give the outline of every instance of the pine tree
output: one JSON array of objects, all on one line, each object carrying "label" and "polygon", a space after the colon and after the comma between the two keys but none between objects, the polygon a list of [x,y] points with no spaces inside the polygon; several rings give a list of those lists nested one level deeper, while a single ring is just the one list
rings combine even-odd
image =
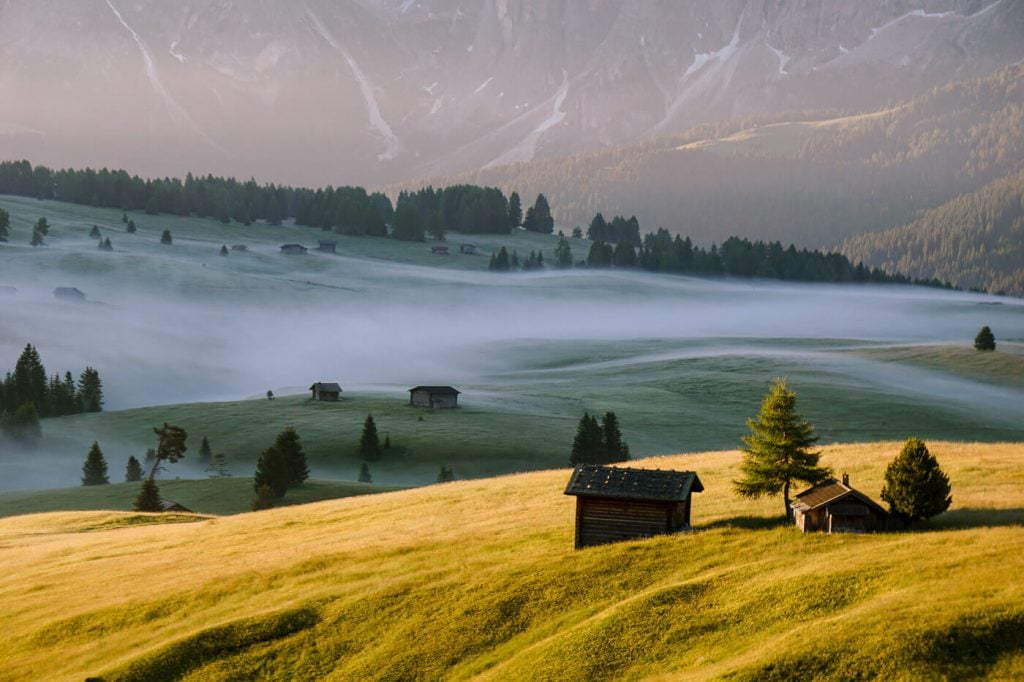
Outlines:
[{"label": "pine tree", "polygon": [[6,210],[0,209],[0,242],[7,242],[9,237],[10,219],[10,215]]},{"label": "pine tree", "polygon": [[93,225],[93,226],[89,234],[90,238],[100,239],[101,235],[100,231],[97,225]]},{"label": "pine tree", "polygon": [[602,430],[596,418],[585,412],[578,424],[577,431],[573,444],[570,459],[570,465],[589,464],[606,464]]},{"label": "pine tree", "polygon": [[378,461],[381,455],[381,450],[379,442],[378,432],[372,415],[367,415],[364,424],[360,440],[359,449],[360,454],[363,459],[369,461]]},{"label": "pine tree", "polygon": [[616,414],[612,411],[608,411],[604,416],[601,429],[603,440],[603,447],[605,458],[605,463],[610,463],[624,461],[630,459],[630,452],[627,444],[623,439]]},{"label": "pine tree", "polygon": [[136,233],[137,229],[134,220],[130,218],[127,223],[126,231],[130,234]]},{"label": "pine tree", "polygon": [[309,474],[306,458],[299,436],[293,427],[289,426],[280,432],[276,438],[273,448],[280,453],[284,460],[287,473],[286,486],[290,487],[300,484],[308,478]]},{"label": "pine tree", "polygon": [[[161,428],[154,427],[153,431],[158,438],[158,446],[153,453],[152,466],[148,477],[151,481],[164,461],[175,463],[182,458],[187,450],[186,442],[187,432],[180,427],[165,422]],[[149,454],[147,450],[147,463],[149,460]]]},{"label": "pine tree", "polygon": [[361,465],[360,470],[358,477],[358,481],[361,483],[372,483],[372,477],[367,463],[363,462]]},{"label": "pine tree", "polygon": [[526,215],[523,221],[523,226],[526,230],[536,232],[547,234],[552,234],[554,230],[554,223],[550,212],[550,208],[546,198],[543,194],[538,194],[537,198],[533,206],[527,209]]},{"label": "pine tree", "polygon": [[109,251],[113,251],[113,246],[108,236],[106,239],[101,239],[98,245],[98,250]]},{"label": "pine tree", "polygon": [[168,229],[165,229],[162,234],[160,240],[161,244],[169,245],[173,243],[173,239],[171,233]]},{"label": "pine tree", "polygon": [[269,488],[275,498],[280,498],[284,496],[289,484],[289,477],[288,466],[284,456],[279,450],[272,446],[259,457],[254,477],[254,489],[258,494],[261,487],[265,486]]},{"label": "pine tree", "polygon": [[572,252],[568,241],[563,237],[561,237],[555,249],[555,262],[557,267],[562,268],[569,268],[573,266]]},{"label": "pine tree", "polygon": [[913,525],[946,511],[952,502],[949,478],[942,470],[934,456],[930,454],[925,443],[916,438],[909,438],[898,455],[888,466],[885,472],[885,484],[881,493],[882,499],[889,504],[890,510],[894,515],[909,520]]},{"label": "pine tree", "polygon": [[994,351],[996,348],[995,336],[987,325],[982,327],[976,336],[974,342],[975,349],[982,351]]},{"label": "pine tree", "polygon": [[97,370],[87,366],[80,376],[78,388],[78,395],[84,412],[91,413],[102,411],[103,398],[102,383]]},{"label": "pine tree", "polygon": [[128,482],[134,482],[142,480],[143,472],[142,467],[138,459],[131,455],[128,460],[126,468],[125,481]]},{"label": "pine tree", "polygon": [[740,467],[742,478],[734,482],[734,490],[743,497],[754,498],[782,493],[787,519],[792,520],[792,510],[790,506],[790,489],[793,483],[799,481],[814,485],[823,481],[831,475],[831,469],[819,466],[820,453],[811,451],[811,447],[818,439],[811,424],[803,419],[795,410],[796,394],[788,389],[785,380],[779,378],[773,381],[756,418],[746,420],[752,434],[741,439],[745,445],[741,449],[745,454]]},{"label": "pine tree", "polygon": [[199,464],[209,466],[212,459],[212,453],[207,436],[203,436],[199,450]]},{"label": "pine tree", "polygon": [[508,215],[509,223],[512,228],[518,227],[522,224],[523,218],[520,195],[514,190],[509,198],[508,207]]},{"label": "pine tree", "polygon": [[227,257],[229,255],[229,251],[226,245],[222,245],[221,249],[220,247],[219,255],[223,257]]},{"label": "pine tree", "polygon": [[211,463],[207,470],[210,478],[222,478],[231,477],[224,453],[218,453],[213,455]]},{"label": "pine tree", "polygon": [[44,236],[38,229],[38,227],[34,227],[31,235],[30,245],[34,247],[43,246],[45,245]]},{"label": "pine tree", "polygon": [[13,378],[14,394],[10,404],[19,406],[26,403],[32,403],[35,407],[36,411],[44,416],[48,416],[46,412],[49,404],[48,395],[48,385],[45,368],[35,347],[29,342],[16,362]]},{"label": "pine tree", "polygon": [[48,231],[49,227],[47,219],[44,217],[40,217],[36,223],[34,227],[35,231],[39,231],[37,232],[44,237],[48,235]]},{"label": "pine tree", "polygon": [[94,441],[88,453],[83,466],[82,485],[88,486],[109,484],[107,463],[97,441]]},{"label": "pine tree", "polygon": [[158,486],[152,478],[148,478],[143,481],[139,491],[134,501],[133,507],[135,511],[144,512],[162,512],[161,500]]}]

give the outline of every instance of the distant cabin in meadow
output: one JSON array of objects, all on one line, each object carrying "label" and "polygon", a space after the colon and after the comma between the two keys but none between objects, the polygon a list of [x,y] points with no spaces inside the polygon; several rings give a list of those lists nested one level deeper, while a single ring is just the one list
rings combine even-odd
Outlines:
[{"label": "distant cabin in meadow", "polygon": [[865,495],[849,486],[849,476],[844,473],[841,481],[830,479],[798,494],[790,506],[794,511],[794,519],[796,526],[804,532],[818,531],[832,533],[862,533],[887,529],[889,522],[889,515],[885,509]]},{"label": "distant cabin in meadow", "polygon": [[336,253],[337,242],[332,240],[318,240],[318,251],[323,252],[332,253]]},{"label": "distant cabin in meadow", "polygon": [[54,297],[60,300],[73,301],[84,301],[86,298],[86,294],[75,287],[56,287],[53,292]]},{"label": "distant cabin in meadow", "polygon": [[414,406],[444,409],[456,408],[458,399],[459,391],[450,386],[418,386],[410,389],[410,405]]},{"label": "distant cabin in meadow", "polygon": [[460,244],[460,253],[468,255],[475,255],[478,253],[478,249],[476,245],[472,244]]},{"label": "distant cabin in meadow", "polygon": [[162,512],[171,512],[196,513],[192,510],[177,502],[162,497],[159,502]]},{"label": "distant cabin in meadow", "polygon": [[597,545],[682,531],[690,528],[692,494],[705,490],[696,473],[688,471],[653,470],[584,464],[576,466],[564,493],[576,497],[575,549]]},{"label": "distant cabin in meadow", "polygon": [[446,246],[432,246],[430,251],[434,254],[443,255],[449,255],[449,248]]},{"label": "distant cabin in meadow", "polygon": [[295,255],[305,255],[309,249],[299,244],[283,244],[280,248],[282,254]]},{"label": "distant cabin in meadow", "polygon": [[312,392],[312,399],[322,401],[335,401],[339,400],[342,389],[338,383],[330,382],[316,382],[309,387]]},{"label": "distant cabin in meadow", "polygon": [[230,247],[231,251],[240,252],[248,252],[248,247],[244,244],[235,244]]},{"label": "distant cabin in meadow", "polygon": [[0,285],[0,295],[17,295],[17,289],[15,286],[5,285]]}]

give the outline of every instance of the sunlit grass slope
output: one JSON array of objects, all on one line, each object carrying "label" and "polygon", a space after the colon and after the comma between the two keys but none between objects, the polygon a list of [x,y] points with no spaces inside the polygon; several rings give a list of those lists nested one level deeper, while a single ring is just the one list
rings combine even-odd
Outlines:
[{"label": "sunlit grass slope", "polygon": [[[108,510],[131,511],[140,483],[114,483],[107,485],[40,490],[0,492],[0,517],[55,511]],[[229,478],[158,481],[161,496],[174,501],[197,513],[225,515],[250,511],[254,496],[253,479],[249,477],[233,477]],[[299,504],[388,491],[395,488],[345,481],[321,480],[312,479],[289,490],[279,505]]]},{"label": "sunlit grass slope", "polygon": [[[456,483],[188,523],[138,525],[146,516],[105,512],[35,515],[0,520],[0,618],[3,676],[15,679],[253,679],[564,679],[709,678],[758,679],[1022,677],[1024,669],[1024,498],[1023,445],[931,443],[930,447],[952,479],[954,507],[923,532],[861,536],[803,535],[774,521],[782,512],[781,501],[743,502],[729,491],[740,455],[733,451],[648,460],[644,465],[696,469],[707,487],[694,503],[695,533],[572,551],[573,501],[562,494],[567,469]],[[877,499],[885,464],[899,450],[898,442],[827,447],[823,459]]]}]

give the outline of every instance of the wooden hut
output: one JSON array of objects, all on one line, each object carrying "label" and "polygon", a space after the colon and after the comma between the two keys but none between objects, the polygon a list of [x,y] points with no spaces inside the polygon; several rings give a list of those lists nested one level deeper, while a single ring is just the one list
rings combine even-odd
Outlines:
[{"label": "wooden hut", "polygon": [[422,407],[438,408],[443,409],[456,408],[458,399],[459,391],[450,386],[418,386],[410,389],[410,405]]},{"label": "wooden hut", "polygon": [[862,493],[850,487],[848,475],[844,473],[841,481],[830,479],[798,494],[790,506],[794,511],[794,522],[803,532],[852,533],[863,533],[887,529],[889,522],[889,516],[885,509]]},{"label": "wooden hut", "polygon": [[230,247],[231,251],[238,252],[248,252],[248,247],[244,244],[234,244]]},{"label": "wooden hut", "polygon": [[575,549],[584,547],[683,531],[690,528],[692,493],[704,491],[703,486],[696,473],[688,471],[652,470],[584,464],[576,466],[564,494],[576,496]]},{"label": "wooden hut", "polygon": [[476,245],[467,243],[460,245],[460,253],[468,255],[474,255],[478,254],[478,249]]},{"label": "wooden hut", "polygon": [[446,246],[431,246],[431,253],[439,255],[449,255],[449,248]]},{"label": "wooden hut", "polygon": [[86,294],[75,287],[58,287],[53,290],[54,297],[61,300],[76,301],[84,301],[86,298]]},{"label": "wooden hut", "polygon": [[162,512],[196,513],[190,509],[179,503],[169,499],[161,498],[159,502]]},{"label": "wooden hut", "polygon": [[318,251],[323,252],[332,253],[336,253],[337,242],[333,240],[318,240]]},{"label": "wooden hut", "polygon": [[316,382],[309,387],[312,392],[312,399],[322,401],[335,401],[339,400],[342,389],[338,383],[330,382]]},{"label": "wooden hut", "polygon": [[303,255],[307,253],[308,249],[300,244],[285,244],[280,247],[281,253],[291,255]]}]

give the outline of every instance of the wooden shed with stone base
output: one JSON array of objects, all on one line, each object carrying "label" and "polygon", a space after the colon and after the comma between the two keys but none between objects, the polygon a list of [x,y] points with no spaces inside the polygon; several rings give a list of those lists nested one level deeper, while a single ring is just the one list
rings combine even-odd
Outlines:
[{"label": "wooden shed with stone base", "polygon": [[704,491],[703,486],[696,473],[687,471],[636,469],[583,464],[576,467],[564,493],[576,497],[575,549],[585,547],[688,530],[690,526],[692,493]]},{"label": "wooden shed with stone base", "polygon": [[863,533],[884,530],[890,526],[889,515],[884,508],[862,493],[850,487],[848,475],[844,473],[841,481],[830,479],[798,494],[790,505],[794,512],[794,522],[802,532],[853,533]]},{"label": "wooden shed with stone base", "polygon": [[418,386],[410,389],[410,405],[420,407],[439,408],[444,409],[457,407],[459,391],[450,386]]}]

